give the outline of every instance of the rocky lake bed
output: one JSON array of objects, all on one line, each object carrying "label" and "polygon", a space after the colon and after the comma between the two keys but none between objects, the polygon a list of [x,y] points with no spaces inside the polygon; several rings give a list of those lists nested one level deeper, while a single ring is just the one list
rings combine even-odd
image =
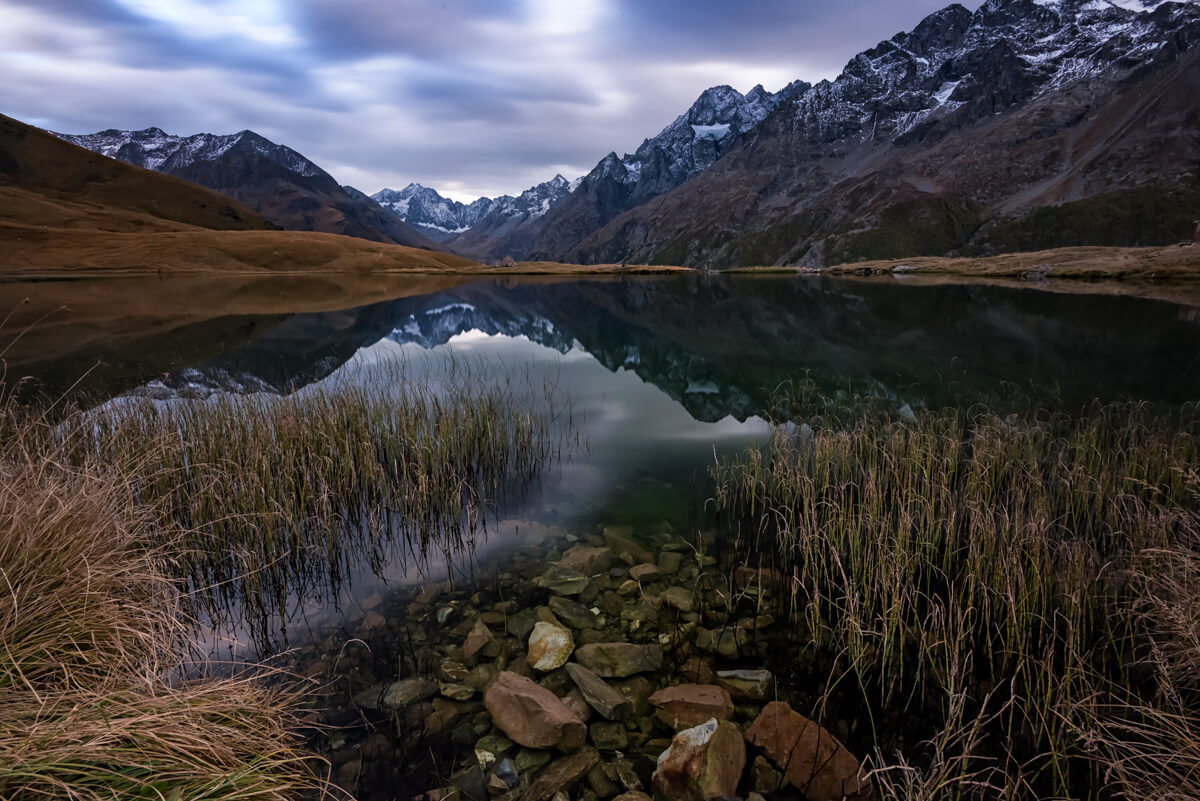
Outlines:
[{"label": "rocky lake bed", "polygon": [[[471,581],[435,581],[373,595],[341,627],[293,653],[293,668],[321,687],[322,733],[316,738],[338,784],[361,797],[523,801],[740,798],[829,800],[872,797],[873,789],[857,756],[842,743],[853,742],[858,720],[837,714],[838,693],[807,685],[819,658],[805,627],[787,619],[788,583],[782,573],[734,557],[740,549],[719,546],[712,531],[681,537],[667,522],[636,533],[631,527],[601,526],[585,534],[529,522],[520,546],[476,563]],[[801,713],[820,714],[828,729]]]}]

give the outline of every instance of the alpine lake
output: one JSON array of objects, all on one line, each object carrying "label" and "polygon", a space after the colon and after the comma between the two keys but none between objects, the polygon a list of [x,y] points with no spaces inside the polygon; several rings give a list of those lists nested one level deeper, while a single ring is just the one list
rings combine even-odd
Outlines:
[{"label": "alpine lake", "polygon": [[[1195,441],[1194,404],[1200,397],[1200,305],[1184,300],[1028,284],[879,277],[684,275],[618,277],[391,279],[345,295],[333,279],[118,279],[4,284],[6,298],[30,298],[6,329],[8,375],[29,376],[26,391],[85,397],[89,406],[167,409],[257,398],[328,398],[350,388],[430,409],[488,401],[504,434],[495,447],[524,447],[436,514],[412,512],[385,482],[333,503],[340,534],[314,542],[300,536],[255,553],[265,578],[211,565],[185,576],[195,601],[197,671],[264,660],[306,683],[313,715],[312,748],[327,759],[331,779],[359,799],[594,799],[661,797],[866,798],[876,791],[863,772],[903,754],[906,766],[936,763],[938,735],[953,717],[1013,728],[1001,705],[988,706],[1007,669],[983,654],[1004,634],[959,633],[974,644],[971,676],[920,668],[922,648],[953,664],[952,649],[887,624],[905,613],[864,614],[852,574],[880,555],[856,550],[854,535],[880,525],[890,543],[903,540],[906,519],[942,520],[962,537],[976,530],[960,522],[1045,488],[1061,468],[1074,478],[1105,474],[1104,458],[1074,463],[1085,428],[1101,453],[1110,428],[1138,421],[1130,446]],[[971,752],[1002,772],[1023,771],[1030,786],[1093,793],[1102,775],[1086,754],[1062,754],[1032,727],[1003,747],[985,729]],[[1031,469],[971,498],[969,514],[922,484],[943,473],[954,492],[976,493],[968,474],[993,438],[999,453],[1015,440],[1029,443]],[[907,576],[923,600],[957,587],[950,535],[936,535],[937,577]],[[1047,492],[1047,531],[1077,512],[1066,490],[1062,506]],[[818,571],[811,550],[823,532],[840,557]],[[234,471],[242,458],[232,437],[223,451]],[[778,497],[788,475],[809,491]],[[833,518],[845,522],[847,539],[824,530]],[[936,433],[954,447],[913,445]],[[1013,509],[1038,517],[1030,495]],[[913,664],[885,682],[885,668]]]}]

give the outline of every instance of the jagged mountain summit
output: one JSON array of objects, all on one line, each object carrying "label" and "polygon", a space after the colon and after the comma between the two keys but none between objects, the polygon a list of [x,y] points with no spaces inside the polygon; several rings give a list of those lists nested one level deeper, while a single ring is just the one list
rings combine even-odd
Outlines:
[{"label": "jagged mountain summit", "polygon": [[720,160],[677,188],[632,209],[572,242],[547,242],[529,255],[584,262],[645,261],[705,266],[808,263],[1087,244],[1162,244],[1181,239],[1200,206],[1200,9],[1195,2],[1144,0],[989,0],[974,13],[956,3],[849,61],[841,75],[786,98],[747,136],[740,137]]},{"label": "jagged mountain summit", "polygon": [[557,200],[546,207],[543,214],[516,221],[489,220],[490,224],[475,227],[452,242],[458,252],[478,258],[493,259],[509,256],[522,259],[531,255],[554,258],[620,213],[677,186],[711,165],[743,135],[751,131],[786,99],[809,89],[809,84],[797,80],[777,93],[767,92],[760,84],[744,95],[729,86],[712,87],[701,94],[691,107],[654,137],[643,141],[634,153],[620,157],[612,151],[589,172]]},{"label": "jagged mountain summit", "polygon": [[319,231],[431,249],[435,244],[353,187],[342,187],[323,169],[296,151],[248,130],[228,135],[204,133],[188,136],[171,135],[156,127],[136,131],[108,130],[86,135],[55,134],[66,141],[130,164],[179,177],[225,194],[287,229]]},{"label": "jagged mountain summit", "polygon": [[786,98],[808,89],[809,85],[798,81],[773,94],[759,85],[744,95],[728,85],[706,89],[688,110],[651,139],[644,140],[634,153],[619,157],[614,151],[606,156],[589,173],[571,184],[561,174],[514,197],[481,198],[468,205],[449,200],[429,188],[414,183],[398,191],[386,188],[372,197],[406,222],[465,256],[494,260],[509,256],[524,258],[531,253],[550,254],[560,251],[564,243],[573,243],[623,211],[679,185],[717,160],[739,136],[751,130]]},{"label": "jagged mountain summit", "polygon": [[445,198],[435,190],[412,182],[402,190],[384,189],[372,196],[381,206],[435,240],[445,242],[481,223],[485,229],[495,230],[504,226],[538,219],[570,193],[572,184],[560,175],[556,175],[552,180],[531,187],[517,196],[502,195],[495,198],[481,197],[468,205]]}]

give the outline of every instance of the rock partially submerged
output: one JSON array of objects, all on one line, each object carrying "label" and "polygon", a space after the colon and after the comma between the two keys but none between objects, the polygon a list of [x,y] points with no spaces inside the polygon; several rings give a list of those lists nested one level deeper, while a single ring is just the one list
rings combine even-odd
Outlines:
[{"label": "rock partially submerged", "polygon": [[587,736],[587,727],[553,693],[528,678],[503,670],[488,687],[484,695],[484,703],[493,722],[510,740],[529,748],[557,748],[563,751],[575,751],[583,746]]},{"label": "rock partially submerged", "polygon": [[745,744],[741,733],[735,724],[728,721],[719,721],[714,718],[694,727],[678,732],[673,739],[670,746],[659,758],[652,780],[656,793],[666,799],[687,799],[691,801],[708,801],[712,799],[735,796],[746,761]]},{"label": "rock partially submerged", "polygon": [[785,702],[768,703],[745,733],[746,740],[752,745],[761,749],[769,760],[786,778],[789,784],[803,792],[809,801],[840,801],[847,799],[858,801],[873,797],[873,788],[858,760],[827,730],[796,712]]}]

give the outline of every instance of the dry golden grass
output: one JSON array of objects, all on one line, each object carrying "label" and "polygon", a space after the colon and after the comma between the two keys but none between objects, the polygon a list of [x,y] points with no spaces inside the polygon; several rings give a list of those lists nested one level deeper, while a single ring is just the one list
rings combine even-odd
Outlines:
[{"label": "dry golden grass", "polygon": [[61,798],[94,801],[129,798],[177,801],[188,799],[286,801],[325,791],[300,740],[297,698],[292,692],[247,678],[177,681],[188,623],[179,615],[180,591],[164,570],[167,551],[147,545],[170,537],[123,472],[92,457],[71,468],[44,449],[49,432],[8,403],[0,403],[0,799],[19,801]]},{"label": "dry golden grass", "polygon": [[1200,278],[1200,244],[1142,248],[1076,247],[1034,252],[1013,253],[981,258],[922,257],[843,264],[826,267],[823,272],[829,274],[875,272],[894,273],[897,266],[905,266],[917,275],[955,275],[1000,278],[1029,278],[1103,280],[1194,280]]},{"label": "dry golden grass", "polygon": [[7,224],[56,225],[104,230],[161,230],[196,227],[227,230],[265,229],[271,226],[264,218],[220,194],[188,182],[128,165],[65,142],[46,132],[0,114],[0,210],[0,220]]},{"label": "dry golden grass", "polygon": [[9,277],[59,277],[233,273],[240,274],[380,272],[411,271],[415,272],[476,271],[483,266],[464,258],[444,253],[373,242],[355,238],[314,232],[189,230],[146,233],[119,233],[104,231],[82,231],[9,225],[0,227],[0,242],[5,243],[0,272]]},{"label": "dry golden grass", "polygon": [[1200,495],[1200,430],[1192,408],[1164,417],[1134,403],[1095,408],[1076,415],[999,416],[981,409],[924,413],[906,421],[869,399],[846,411],[809,399],[791,408],[812,430],[778,426],[770,444],[715,467],[717,506],[750,549],[774,561],[790,579],[790,609],[802,642],[809,642],[823,668],[811,681],[826,684],[823,707],[835,687],[860,698],[857,717],[869,726],[880,787],[888,799],[1142,798],[1200,800]]}]

